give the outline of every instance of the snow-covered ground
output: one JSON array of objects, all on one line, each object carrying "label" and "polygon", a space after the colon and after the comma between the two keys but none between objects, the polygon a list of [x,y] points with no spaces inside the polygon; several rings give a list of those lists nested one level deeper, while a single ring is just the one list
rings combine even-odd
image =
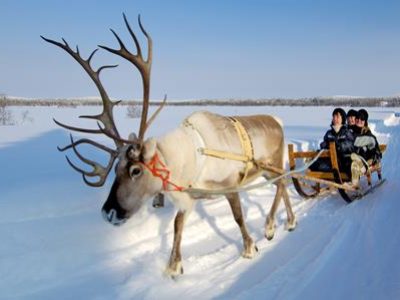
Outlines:
[{"label": "snow-covered ground", "polygon": [[[91,188],[84,185],[80,176],[67,165],[63,155],[56,150],[56,146],[68,143],[68,133],[54,125],[52,117],[72,125],[95,126],[88,121],[77,119],[78,115],[99,112],[100,107],[86,107],[70,108],[21,107],[11,109],[18,125],[12,126],[0,126],[0,212],[0,299],[178,299],[321,299],[400,299],[400,216],[400,176],[398,171],[400,148],[399,118],[394,115],[399,109],[369,108],[371,124],[380,142],[390,144],[383,160],[384,176],[388,179],[384,185],[363,199],[347,205],[336,193],[308,201],[301,199],[290,184],[289,192],[298,220],[298,226],[294,232],[286,232],[284,228],[286,216],[282,205],[278,213],[276,237],[270,242],[263,237],[264,222],[274,196],[274,187],[264,188],[241,194],[244,212],[250,233],[260,250],[252,261],[241,257],[242,243],[240,232],[232,217],[227,201],[223,198],[199,202],[190,217],[184,231],[182,246],[185,274],[176,280],[163,277],[162,272],[168,259],[172,243],[174,208],[169,202],[163,209],[152,209],[151,202],[134,218],[121,227],[115,228],[103,221],[100,210],[110,188],[111,177],[103,188]],[[314,149],[330,124],[332,107],[209,107],[213,111],[227,115],[266,113],[280,117],[285,125],[286,143],[294,143],[301,149]],[[147,135],[158,136],[176,127],[183,118],[200,107],[166,107],[150,129]],[[124,136],[137,128],[138,121],[126,118],[126,108],[119,108],[116,112],[117,123]],[[91,153],[92,157],[102,159],[101,154]],[[97,137],[100,141],[111,143],[102,137]]]}]

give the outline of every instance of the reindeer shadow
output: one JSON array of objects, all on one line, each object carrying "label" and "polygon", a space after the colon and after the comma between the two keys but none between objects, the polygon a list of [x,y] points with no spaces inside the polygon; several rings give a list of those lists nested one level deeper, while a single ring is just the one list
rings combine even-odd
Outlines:
[{"label": "reindeer shadow", "polygon": [[0,148],[0,161],[1,171],[0,190],[9,190],[16,186],[30,186],[47,181],[59,181],[61,178],[69,180],[79,179],[74,172],[65,172],[67,165],[58,152],[56,146],[64,144],[68,140],[61,130],[54,130],[32,138],[14,143],[10,145]]},{"label": "reindeer shadow", "polygon": [[[240,250],[242,246],[242,241],[240,240],[235,239],[223,232],[217,224],[216,219],[216,217],[210,216],[207,212],[204,207],[203,202],[201,202],[196,204],[196,211],[202,219],[206,221],[208,224],[219,237],[223,239],[226,243],[233,244]],[[231,222],[236,225],[233,215],[232,214],[232,218]],[[224,196],[223,199],[216,201],[228,201]],[[226,209],[230,210],[229,206],[227,204]],[[239,229],[237,226],[237,230],[239,231]]]},{"label": "reindeer shadow", "polygon": [[[172,248],[172,240],[170,243],[168,237],[171,231],[172,236],[174,233],[173,226],[176,214],[176,209],[175,211],[174,206],[169,199],[165,195],[164,207],[160,208],[156,208],[150,207],[153,213],[159,215],[160,221],[158,228],[158,232],[160,237],[160,248],[163,253],[165,252],[168,253]],[[172,230],[170,231],[170,227]]]},{"label": "reindeer shadow", "polygon": [[[253,236],[257,233],[257,239],[258,239],[263,228],[257,227],[253,225],[252,224],[249,219],[249,212],[250,206],[255,206],[259,212],[260,215],[263,220],[265,220],[268,213],[267,210],[267,202],[264,207],[259,201],[251,199],[255,197],[251,197],[247,192],[242,192],[244,193],[240,193],[241,200],[243,213],[244,216],[244,220],[251,236]],[[264,201],[269,202],[266,195],[263,195],[262,197]],[[267,188],[271,188],[269,187],[264,187]],[[245,204],[247,205],[242,205]]]},{"label": "reindeer shadow", "polygon": [[[169,252],[172,246],[169,236],[171,233],[173,236],[173,225],[176,214],[173,204],[166,197],[165,206],[160,209],[154,209],[153,213],[157,213],[161,221],[160,222],[158,228],[160,239],[160,248],[162,252]],[[216,217],[211,214],[205,209],[204,202],[200,202],[195,204],[194,212],[198,214],[201,219],[212,229],[213,233],[216,233],[227,244],[234,244],[240,252],[242,248],[242,242],[241,238],[237,239],[228,234],[217,224]],[[262,214],[266,216],[263,206],[255,201],[250,200],[250,199],[246,192],[241,195],[242,208],[244,220],[248,229],[250,234],[255,231],[259,230],[261,229],[251,226],[250,222],[246,222],[248,211],[248,205],[243,205],[244,201],[248,202],[251,205],[256,205]],[[230,222],[232,222],[234,231],[240,232],[239,226],[236,223],[230,209],[229,205],[227,203],[226,208],[229,212],[232,218]],[[218,199],[217,201],[228,201],[224,196],[223,199]],[[172,232],[168,229],[172,227]]]}]

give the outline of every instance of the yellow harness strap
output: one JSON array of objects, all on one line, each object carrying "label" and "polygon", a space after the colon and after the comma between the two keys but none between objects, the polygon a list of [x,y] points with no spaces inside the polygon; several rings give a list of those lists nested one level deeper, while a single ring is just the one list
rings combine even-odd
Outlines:
[{"label": "yellow harness strap", "polygon": [[250,138],[246,130],[240,122],[240,121],[233,117],[229,117],[237,132],[241,145],[243,152],[242,154],[236,154],[228,152],[216,150],[209,149],[205,148],[201,149],[202,154],[222,159],[227,159],[232,160],[241,161],[245,163],[245,167],[243,175],[240,184],[242,184],[246,179],[249,171],[253,165],[253,161],[254,157],[253,148]]}]

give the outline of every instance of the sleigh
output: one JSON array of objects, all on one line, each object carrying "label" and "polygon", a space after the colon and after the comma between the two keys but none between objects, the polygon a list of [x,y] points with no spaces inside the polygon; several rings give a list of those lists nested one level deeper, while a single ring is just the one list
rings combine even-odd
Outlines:
[{"label": "sleigh", "polygon": [[[335,143],[331,142],[328,149],[320,153],[316,151],[295,151],[293,143],[288,145],[289,164],[290,170],[294,170],[303,164],[311,161],[315,159],[317,155],[322,158],[329,158],[332,168],[328,171],[313,171],[306,169],[303,174],[299,174],[292,177],[293,184],[298,194],[304,198],[312,198],[327,192],[333,189],[337,189],[340,195],[348,204],[356,199],[362,198],[366,194],[372,191],[383,183],[382,172],[380,163],[369,165],[367,171],[360,179],[360,184],[357,188],[351,185],[351,176],[339,169],[338,157],[336,150]],[[386,150],[386,145],[383,144],[379,146],[382,153]]]}]

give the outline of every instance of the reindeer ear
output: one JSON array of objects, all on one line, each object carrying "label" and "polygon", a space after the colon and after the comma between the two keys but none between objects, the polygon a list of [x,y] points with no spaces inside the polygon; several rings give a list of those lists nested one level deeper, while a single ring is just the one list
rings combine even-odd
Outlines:
[{"label": "reindeer ear", "polygon": [[145,162],[149,161],[154,155],[156,151],[156,145],[157,147],[156,139],[152,138],[146,140],[143,146],[143,158]]},{"label": "reindeer ear", "polygon": [[136,141],[138,139],[136,134],[133,132],[129,134],[128,139],[130,141]]},{"label": "reindeer ear", "polygon": [[131,161],[137,161],[139,158],[141,151],[141,146],[138,142],[137,144],[133,144],[129,146],[126,153],[126,157]]}]

